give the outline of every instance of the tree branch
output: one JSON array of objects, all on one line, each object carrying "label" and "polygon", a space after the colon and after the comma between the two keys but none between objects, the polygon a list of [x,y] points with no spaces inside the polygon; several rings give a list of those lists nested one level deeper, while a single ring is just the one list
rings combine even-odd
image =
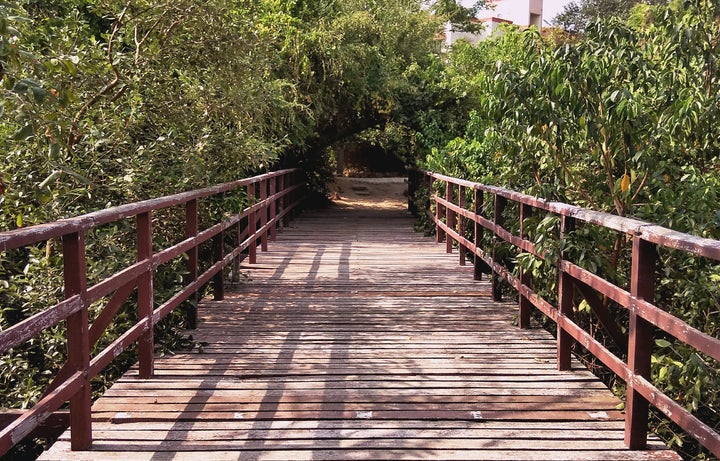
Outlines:
[{"label": "tree branch", "polygon": [[114,41],[118,32],[121,27],[127,11],[130,6],[130,2],[128,2],[116,20],[113,25],[111,34],[108,41],[107,57],[113,72],[114,78],[108,83],[98,92],[84,104],[75,116],[72,126],[71,131],[68,136],[68,147],[72,147],[81,139],[82,135],[78,128],[80,121],[85,115],[91,107],[98,103],[101,99],[112,91],[121,82],[121,74],[119,69],[115,63],[113,58],[114,46]]}]

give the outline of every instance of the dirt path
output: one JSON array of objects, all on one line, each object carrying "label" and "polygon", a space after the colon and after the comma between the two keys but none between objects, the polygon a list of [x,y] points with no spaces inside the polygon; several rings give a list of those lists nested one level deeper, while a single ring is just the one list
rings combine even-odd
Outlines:
[{"label": "dirt path", "polygon": [[368,178],[336,177],[334,183],[330,185],[331,199],[335,205],[342,207],[377,209],[396,209],[400,210],[407,209],[407,179],[403,177],[379,178]]}]

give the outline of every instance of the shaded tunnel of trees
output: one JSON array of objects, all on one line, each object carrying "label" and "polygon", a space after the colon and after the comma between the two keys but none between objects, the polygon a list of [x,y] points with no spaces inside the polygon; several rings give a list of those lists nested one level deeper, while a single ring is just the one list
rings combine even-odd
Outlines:
[{"label": "shaded tunnel of trees", "polygon": [[[202,187],[281,167],[303,167],[312,186],[321,191],[338,168],[339,152],[361,169],[398,171],[414,166],[655,223],[681,231],[720,240],[720,6],[712,0],[639,3],[601,21],[591,20],[590,0],[578,5],[579,19],[566,10],[569,29],[522,30],[511,27],[475,47],[462,42],[443,50],[438,36],[446,20],[471,29],[477,9],[460,7],[452,0],[439,0],[430,6],[418,0],[226,0],[157,2],[145,0],[27,0],[0,4],[0,77],[3,162],[0,166],[0,225],[4,231],[73,216],[111,206]],[[24,251],[3,253],[0,271],[0,329],[27,318],[62,296],[61,257],[52,243]],[[669,311],[716,338],[720,333],[720,266],[674,254],[661,254],[658,277],[659,294]],[[709,424],[720,428],[720,375],[716,362],[660,339],[653,369],[655,380]],[[0,396],[4,408],[31,406],[66,355],[61,326],[21,349],[0,357]],[[587,229],[592,248],[579,242],[572,250],[578,263],[621,282],[630,269],[621,265],[629,243],[610,235],[594,235]],[[94,278],[124,263],[111,252],[124,239],[128,229],[108,228],[94,233],[87,245],[96,253],[87,275]],[[654,428],[688,459],[706,459],[702,450],[658,416]],[[168,321],[157,334],[167,349],[184,346],[180,317]],[[538,217],[532,237],[551,250],[556,224]],[[123,356],[94,387],[101,393],[134,359]],[[552,267],[519,260],[538,279],[551,278]],[[598,325],[580,302],[575,309],[592,329]],[[156,284],[173,286],[173,274],[158,274]],[[123,315],[133,316],[130,304]]]}]

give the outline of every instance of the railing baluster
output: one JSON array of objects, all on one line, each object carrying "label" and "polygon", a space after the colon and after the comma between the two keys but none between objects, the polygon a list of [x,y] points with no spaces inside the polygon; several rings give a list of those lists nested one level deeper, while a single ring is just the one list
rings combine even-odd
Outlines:
[{"label": "railing baluster", "polygon": [[[71,369],[81,372],[85,375],[84,385],[70,400],[71,450],[85,450],[90,448],[92,441],[91,408],[91,388],[88,375],[90,350],[89,333],[88,306],[84,305],[82,309],[67,318],[67,339],[68,359]],[[87,289],[85,243],[84,231],[63,236],[63,257],[65,288],[64,293],[66,298],[78,295],[83,296]]]},{"label": "railing baluster", "polygon": [[269,205],[269,221],[273,223],[268,230],[269,234],[269,240],[275,242],[277,235],[277,224],[275,221],[277,213],[277,207],[276,200],[274,197],[277,191],[277,177],[274,177],[269,180],[269,196],[273,197]]},{"label": "railing baluster", "polygon": [[[656,252],[654,244],[648,242],[635,235],[633,237],[631,278],[630,291],[632,296],[650,302],[654,302],[654,287]],[[628,366],[632,374],[649,379],[650,375],[653,340],[653,326],[647,321],[639,316],[631,305],[630,314],[628,350]],[[648,423],[648,401],[634,389],[632,376],[627,384],[625,438],[626,445],[631,449],[644,449],[647,443]]]},{"label": "railing baluster", "polygon": [[[268,207],[265,203],[260,210],[260,227],[263,228],[265,227],[268,221]],[[264,179],[259,182],[260,192],[260,200],[265,201],[268,197],[267,186],[268,188],[268,181]],[[261,242],[261,250],[265,253],[268,249],[268,230],[266,229],[262,231],[260,238]]]},{"label": "railing baluster", "polygon": [[[443,207],[436,199],[435,203],[435,207],[436,237],[436,243],[442,243],[445,237],[444,232],[441,227],[441,221],[443,217]],[[446,184],[446,189],[450,185]],[[435,192],[431,188],[431,193]]]},{"label": "railing baluster", "polygon": [[[185,215],[186,215],[185,226],[185,238],[191,238],[196,237],[199,229],[198,214],[198,203],[197,198],[186,202]],[[186,269],[187,272],[184,277],[186,285],[196,281],[198,277],[198,248],[196,244],[187,252]],[[194,329],[197,327],[197,308],[198,296],[196,291],[191,299],[185,313],[187,328]]]},{"label": "railing baluster", "polygon": [[[460,266],[466,266],[466,249],[464,245],[460,242],[458,243],[459,257],[459,262]],[[465,209],[465,188],[462,186],[458,186],[458,204],[461,209]],[[463,215],[458,215],[458,233],[462,239],[464,236],[465,221],[466,219]]]},{"label": "railing baluster", "polygon": [[[568,274],[561,270],[558,271],[558,307],[560,314],[571,320],[574,316],[573,306],[574,300],[574,279]],[[573,339],[571,335],[562,328],[559,321],[557,327],[557,366],[559,370],[571,370],[571,355]],[[567,216],[562,216],[561,220],[560,241],[563,242],[569,233],[575,229],[575,219]],[[559,255],[561,260],[567,259],[566,251]]]},{"label": "railing baluster", "polygon": [[[455,226],[455,214],[449,207],[445,207],[446,225],[449,230],[454,230]],[[454,187],[452,183],[448,181],[446,184],[445,198],[448,203],[454,204]],[[446,243],[446,252],[451,254],[453,247],[453,241],[454,241],[449,232],[447,232],[445,237]]]},{"label": "railing baluster", "polygon": [[[244,255],[240,254],[233,259],[231,274],[231,279],[234,284],[240,281],[240,267],[243,256]],[[234,227],[235,239],[235,247],[238,248],[242,243],[242,225],[240,220]]]},{"label": "railing baluster", "polygon": [[[476,221],[474,221],[474,243],[476,247],[476,253],[474,256],[474,280],[482,280],[482,268],[484,267],[484,263],[481,258],[477,253],[481,246],[484,231],[484,227]],[[482,210],[484,197],[484,193],[476,187],[474,190],[473,207],[474,214],[477,216],[482,216]]]},{"label": "railing baluster", "polygon": [[[279,201],[278,213],[281,214],[285,211],[288,201],[288,194],[283,194]],[[278,176],[279,184],[279,190],[284,192],[288,184],[286,182],[286,174]],[[289,218],[287,214],[284,214],[282,219],[278,223],[279,228],[287,227],[289,224]]]},{"label": "railing baluster", "polygon": [[[494,235],[493,239],[492,258],[493,263],[496,263],[498,258],[498,248],[502,240],[497,235],[498,228],[503,226],[503,213],[507,203],[507,199],[499,195],[494,195],[494,206],[493,221],[494,227],[493,231]],[[498,301],[502,301],[501,278],[495,271],[491,271],[492,288],[493,300]]]},{"label": "railing baluster", "polygon": [[[250,264],[256,263],[256,255],[257,251],[256,248],[257,240],[255,234],[257,230],[257,219],[255,211],[251,211],[248,215],[248,232],[249,242],[248,251],[249,255],[248,259]],[[256,201],[255,192],[255,183],[251,183],[247,185],[248,206],[254,206]]]},{"label": "railing baluster", "polygon": [[[221,231],[213,237],[213,261],[214,263],[222,261],[224,254],[224,243],[225,231]],[[224,270],[220,269],[213,277],[213,300],[224,300]]]},{"label": "railing baluster", "polygon": [[[518,326],[523,329],[530,329],[530,322],[532,303],[524,296],[520,293],[519,300]],[[527,239],[527,234],[524,222],[527,218],[531,217],[533,212],[533,208],[526,204],[520,203],[519,218],[520,222],[519,225],[520,237],[523,239]],[[521,267],[519,269],[519,278],[521,283],[526,286],[531,287],[532,283],[532,278],[530,274]]]},{"label": "railing baluster", "polygon": [[[138,339],[139,378],[144,379],[150,378],[154,372],[154,342],[152,317],[153,313],[153,268],[149,269],[138,277],[138,321],[146,320],[149,329]],[[152,256],[152,226],[151,211],[137,215],[137,261],[149,260]]]}]

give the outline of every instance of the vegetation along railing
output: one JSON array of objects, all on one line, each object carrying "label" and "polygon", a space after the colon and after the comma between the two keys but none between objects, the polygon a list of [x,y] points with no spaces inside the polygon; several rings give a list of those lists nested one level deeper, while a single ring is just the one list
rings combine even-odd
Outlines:
[{"label": "vegetation along railing", "polygon": [[[462,180],[430,172],[419,172],[410,182],[411,190],[424,182],[430,192],[428,209],[424,210],[435,224],[437,242],[446,241],[448,253],[457,245],[460,255],[460,265],[472,259],[475,265],[475,276],[479,279],[482,273],[492,273],[493,297],[501,298],[501,279],[518,292],[519,304],[518,324],[522,328],[529,327],[532,305],[557,324],[557,363],[560,370],[570,370],[572,340],[576,341],[626,383],[626,417],[625,442],[630,449],[644,449],[647,440],[649,403],[663,413],[715,455],[720,457],[720,434],[651,383],[651,361],[656,335],[681,341],[711,361],[720,361],[720,340],[702,332],[660,308],[654,301],[657,251],[679,251],[720,262],[720,241],[693,236],[644,222],[541,199],[505,189]],[[563,245],[574,230],[584,227],[597,226],[631,241],[629,287],[619,286],[571,261]],[[517,261],[521,253],[529,253],[539,260],[550,261],[557,269],[557,287],[552,296],[538,294],[530,275],[508,261]],[[552,254],[528,238],[530,218],[539,212],[559,219],[557,251]],[[618,346],[614,354],[606,344],[578,324],[573,313],[576,293],[581,295]],[[609,311],[607,300],[611,300],[629,316],[627,336]],[[514,246],[515,258],[504,258],[499,252],[503,245]],[[484,238],[491,239],[490,245],[480,245]]]},{"label": "vegetation along railing", "polygon": [[[89,449],[92,441],[90,380],[136,341],[140,378],[150,378],[153,374],[153,327],[186,300],[193,298],[204,285],[212,280],[215,300],[223,297],[223,270],[230,265],[236,277],[240,261],[246,257],[255,263],[257,244],[265,251],[269,240],[274,240],[277,227],[287,223],[302,198],[299,170],[287,169],[207,188],[120,206],[56,222],[0,233],[0,251],[5,252],[42,245],[57,238],[62,241],[64,300],[0,333],[0,354],[31,340],[45,330],[66,320],[68,358],[43,397],[29,409],[4,418],[4,426],[0,432],[0,456],[36,429],[69,401],[69,420],[73,450]],[[86,236],[98,228],[134,219],[136,262],[88,287]],[[155,298],[153,276],[159,267],[179,257],[185,260],[183,287],[161,303]],[[137,321],[115,340],[97,352],[94,347],[121,307],[136,290]],[[157,251],[153,246],[154,238],[166,222],[160,216],[175,209],[180,218],[173,221],[184,227],[179,242]],[[200,229],[201,217],[207,216],[214,202],[232,196],[237,198],[237,212],[217,211],[206,227]],[[105,298],[110,298],[91,324],[88,313],[90,305]],[[193,308],[189,308],[187,323],[192,327],[197,319]],[[203,261],[201,249],[209,245],[210,261]]]}]

